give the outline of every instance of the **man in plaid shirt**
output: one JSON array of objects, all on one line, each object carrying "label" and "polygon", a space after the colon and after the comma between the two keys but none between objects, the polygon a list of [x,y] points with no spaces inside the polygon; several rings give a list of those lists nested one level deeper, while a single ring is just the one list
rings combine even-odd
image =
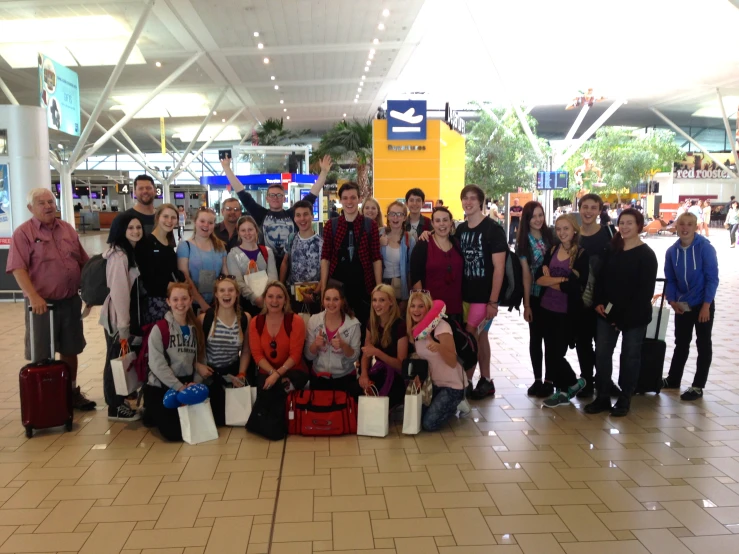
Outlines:
[{"label": "man in plaid shirt", "polygon": [[329,221],[324,227],[323,243],[321,259],[321,290],[324,291],[329,280],[341,282],[347,301],[361,323],[364,330],[369,318],[371,293],[375,286],[382,282],[382,261],[379,242],[379,232],[376,222],[365,218],[359,212],[359,186],[355,183],[345,183],[339,190],[339,197],[343,208],[342,214],[338,219]]}]

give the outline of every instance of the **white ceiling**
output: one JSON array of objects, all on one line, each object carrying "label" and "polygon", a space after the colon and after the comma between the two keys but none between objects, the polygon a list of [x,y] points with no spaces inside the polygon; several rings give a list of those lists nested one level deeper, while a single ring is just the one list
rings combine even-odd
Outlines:
[{"label": "white ceiling", "polygon": [[[511,100],[528,104],[545,134],[564,134],[577,113],[563,108],[578,91],[593,87],[596,95],[630,100],[612,116],[611,123],[646,126],[658,122],[647,107],[656,105],[679,123],[719,127],[723,124],[715,116],[717,85],[725,96],[739,96],[739,50],[735,47],[739,10],[728,0],[592,0],[347,0],[157,0],[137,45],[148,63],[126,66],[112,97],[147,94],[196,51],[206,52],[165,92],[202,94],[210,107],[225,87],[229,89],[211,124],[218,126],[242,107],[247,107],[234,123],[243,137],[259,120],[290,115],[287,128],[324,130],[343,117],[369,117],[387,97],[403,97],[419,92],[426,94],[432,108],[442,108],[447,100],[457,108],[476,100],[504,104]],[[144,0],[105,0],[71,3],[66,0],[5,0],[0,3],[0,21],[109,14],[133,30],[144,8]],[[22,104],[36,104],[36,70],[11,68],[0,58],[0,75]],[[83,108],[91,112],[102,92],[113,66],[75,68],[79,75]],[[133,119],[124,128],[144,151],[159,150],[148,135],[159,136],[159,120]],[[200,124],[202,117],[167,118],[167,138]],[[99,122],[108,128],[123,112],[110,110],[116,103],[111,97]],[[603,102],[590,111],[581,128],[585,129],[611,102]],[[54,132],[52,141],[74,143],[74,139]],[[370,48],[377,49],[368,72],[364,70]],[[709,119],[692,115],[700,108],[708,109]],[[358,102],[354,102],[362,76],[366,76]],[[172,143],[181,150],[186,144],[176,138]],[[110,144],[100,152],[115,150]],[[101,136],[96,129],[90,140]]]}]

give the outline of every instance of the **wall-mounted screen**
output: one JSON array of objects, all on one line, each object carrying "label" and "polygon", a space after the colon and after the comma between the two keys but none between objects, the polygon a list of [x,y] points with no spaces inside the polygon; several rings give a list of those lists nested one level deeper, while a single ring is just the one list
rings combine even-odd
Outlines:
[{"label": "wall-mounted screen", "polygon": [[174,199],[185,199],[185,193],[183,192],[174,192]]}]

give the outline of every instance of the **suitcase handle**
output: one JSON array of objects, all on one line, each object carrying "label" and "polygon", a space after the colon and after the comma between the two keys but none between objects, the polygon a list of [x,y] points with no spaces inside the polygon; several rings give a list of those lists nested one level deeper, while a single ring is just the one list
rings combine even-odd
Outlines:
[{"label": "suitcase handle", "polygon": [[656,278],[656,282],[663,282],[663,291],[661,295],[655,295],[653,298],[652,305],[658,296],[661,298],[660,307],[658,311],[658,315],[656,328],[654,340],[659,340],[659,332],[661,324],[662,312],[662,308],[664,307],[665,299],[666,278]]},{"label": "suitcase handle", "polygon": [[[55,340],[53,310],[54,312],[55,307],[53,303],[47,303],[47,307],[49,315],[50,343],[50,359],[54,360],[56,355],[55,348]],[[32,308],[29,304],[28,308],[29,314],[29,337],[31,360],[34,364],[40,361],[36,358],[35,347],[35,341],[33,340],[34,332],[34,323],[35,315],[32,310]]]}]

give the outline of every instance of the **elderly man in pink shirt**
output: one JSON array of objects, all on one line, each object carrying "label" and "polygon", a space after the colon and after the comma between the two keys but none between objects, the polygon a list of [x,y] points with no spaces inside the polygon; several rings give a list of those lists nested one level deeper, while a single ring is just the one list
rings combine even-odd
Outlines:
[{"label": "elderly man in pink shirt", "polygon": [[[71,368],[74,407],[81,410],[93,410],[97,404],[83,395],[76,383],[78,356],[86,345],[81,317],[82,305],[78,292],[80,286],[81,270],[88,258],[73,227],[67,223],[56,219],[56,200],[50,189],[36,188],[29,192],[27,206],[33,217],[18,227],[13,234],[6,269],[6,273],[12,273],[23,292],[25,299],[25,357],[30,360],[30,344],[34,340],[34,349],[38,360],[50,357],[49,315],[48,304],[54,304],[55,347],[62,361],[66,362]],[[32,310],[34,319],[34,336],[30,336],[29,325],[29,305]]]}]

